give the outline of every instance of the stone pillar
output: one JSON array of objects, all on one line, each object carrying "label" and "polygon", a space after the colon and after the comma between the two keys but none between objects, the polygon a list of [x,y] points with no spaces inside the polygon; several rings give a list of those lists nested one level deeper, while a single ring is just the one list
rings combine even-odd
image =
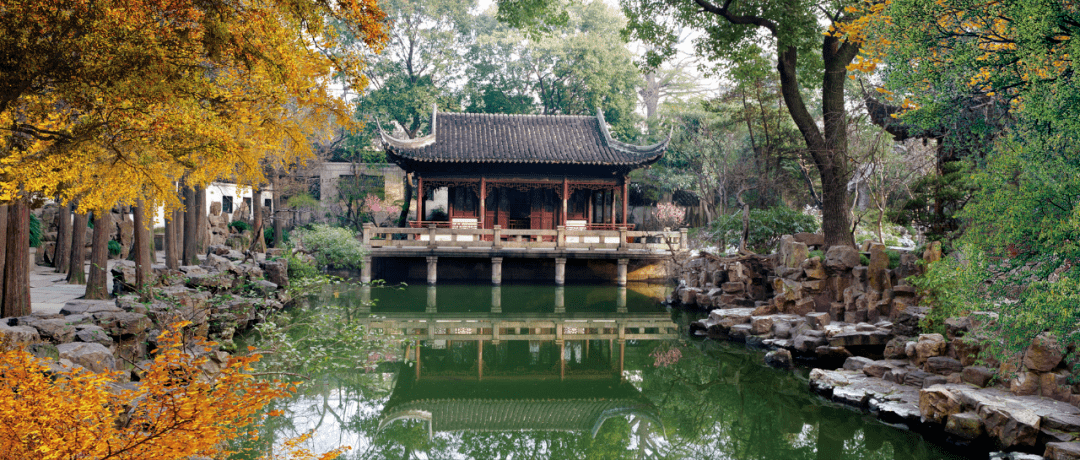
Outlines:
[{"label": "stone pillar", "polygon": [[435,285],[437,281],[437,270],[438,256],[430,256],[426,258],[427,260],[427,281],[429,285]]},{"label": "stone pillar", "polygon": [[427,296],[426,313],[437,313],[437,290],[436,286],[432,285],[427,288]]},{"label": "stone pillar", "polygon": [[493,286],[491,293],[491,313],[501,313],[501,286]]},{"label": "stone pillar", "polygon": [[491,281],[494,286],[500,286],[502,279],[502,267],[503,257],[492,257],[491,260]]},{"label": "stone pillar", "polygon": [[371,282],[372,278],[372,263],[373,259],[371,255],[368,254],[363,256],[363,261],[361,271],[361,277],[360,282],[366,284]]},{"label": "stone pillar", "polygon": [[617,288],[616,306],[618,313],[627,313],[627,288],[624,286]]},{"label": "stone pillar", "polygon": [[359,307],[359,311],[363,313],[371,313],[371,289],[372,289],[370,285],[365,285],[361,287],[361,304]]},{"label": "stone pillar", "polygon": [[565,313],[565,287],[561,286],[557,286],[555,289],[555,294],[554,309],[555,313]]},{"label": "stone pillar", "polygon": [[[428,224],[428,249],[434,249],[437,247],[436,238],[436,224]],[[430,274],[429,277],[430,280]]]},{"label": "stone pillar", "polygon": [[617,259],[617,285],[621,287],[626,286],[627,282],[627,271],[628,259]]},{"label": "stone pillar", "polygon": [[493,249],[497,250],[502,248],[501,239],[501,232],[502,228],[501,225],[493,225]]},{"label": "stone pillar", "polygon": [[555,281],[556,285],[561,286],[565,284],[565,270],[566,258],[555,258]]},{"label": "stone pillar", "polygon": [[556,248],[561,248],[565,247],[566,241],[565,243],[566,235],[566,227],[560,224],[557,228],[556,244]]}]

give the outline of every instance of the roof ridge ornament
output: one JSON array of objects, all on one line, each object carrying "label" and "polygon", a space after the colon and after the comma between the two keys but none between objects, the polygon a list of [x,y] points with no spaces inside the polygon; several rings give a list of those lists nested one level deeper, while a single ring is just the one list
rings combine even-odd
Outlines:
[{"label": "roof ridge ornament", "polygon": [[610,134],[602,109],[597,107],[597,118],[602,135],[606,146],[624,152],[634,154],[651,154],[659,148],[665,148],[670,141],[673,130],[669,131],[667,138],[661,141],[651,145],[641,146],[622,142],[615,139]]},{"label": "roof ridge ornament", "polygon": [[411,139],[399,139],[392,136],[384,131],[379,121],[378,117],[375,117],[380,136],[385,146],[390,146],[402,148],[422,148],[434,144],[436,140],[437,128],[436,120],[437,112],[437,103],[432,103],[432,115],[430,121],[430,134],[424,136]]}]

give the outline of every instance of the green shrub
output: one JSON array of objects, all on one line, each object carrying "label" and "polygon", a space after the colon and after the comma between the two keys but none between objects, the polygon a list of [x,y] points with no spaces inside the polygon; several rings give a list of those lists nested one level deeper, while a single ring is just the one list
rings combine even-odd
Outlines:
[{"label": "green shrub", "polygon": [[968,245],[961,248],[957,255],[946,257],[939,261],[929,264],[925,273],[919,276],[908,278],[909,282],[918,289],[923,298],[922,304],[931,308],[921,325],[926,331],[944,333],[944,320],[951,317],[964,316],[973,311],[989,310],[993,306],[987,299],[983,283],[988,277],[985,255],[972,246]]},{"label": "green shrub", "polygon": [[29,224],[29,243],[30,247],[40,247],[41,245],[42,235],[41,220],[35,215],[30,213]]},{"label": "green shrub", "polygon": [[[273,227],[267,227],[269,228],[264,228],[263,232],[264,240],[267,246],[270,247],[273,245],[274,237],[274,231]],[[283,243],[290,243],[290,234],[288,230],[283,230]]]},{"label": "green shrub", "polygon": [[108,240],[108,252],[110,256],[118,256],[121,252],[121,248],[120,243],[114,240]]},{"label": "green shrub", "polygon": [[229,223],[228,227],[235,229],[239,233],[252,230],[252,226],[247,222],[236,220],[238,221],[233,221]]},{"label": "green shrub", "polygon": [[823,259],[824,261],[825,257],[824,251],[823,251],[819,249],[815,250],[809,251],[807,259],[808,258],[809,259],[815,257],[819,257],[822,261]]},{"label": "green shrub", "polygon": [[870,260],[868,256],[860,253],[860,265],[865,266],[869,266],[870,262]]},{"label": "green shrub", "polygon": [[899,251],[889,249],[885,251],[889,261],[888,266],[889,269],[895,269],[899,267],[901,255]]},{"label": "green shrub", "polygon": [[287,271],[290,280],[294,280],[312,278],[320,275],[320,271],[313,265],[302,260],[295,255],[291,253],[286,258],[288,265]]},{"label": "green shrub", "polygon": [[292,244],[303,248],[314,256],[318,267],[323,267],[341,269],[361,269],[363,262],[364,250],[362,244],[357,238],[354,232],[344,228],[317,224],[308,229],[294,231]]},{"label": "green shrub", "polygon": [[[749,219],[749,237],[747,243],[748,249],[760,253],[765,253],[773,250],[782,235],[803,232],[812,233],[818,231],[818,225],[814,218],[799,211],[794,210],[781,206],[771,208],[750,210]],[[710,224],[708,232],[711,238],[722,247],[729,246],[738,246],[743,226],[742,217],[742,212],[738,211],[732,214],[720,216]]]}]

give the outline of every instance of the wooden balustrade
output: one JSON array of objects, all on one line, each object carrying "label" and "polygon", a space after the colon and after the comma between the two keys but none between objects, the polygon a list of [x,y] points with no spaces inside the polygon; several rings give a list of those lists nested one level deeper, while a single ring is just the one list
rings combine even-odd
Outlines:
[{"label": "wooden balustrade", "polygon": [[375,227],[366,223],[363,233],[363,245],[369,248],[433,248],[446,246],[466,249],[582,250],[673,252],[687,250],[686,228],[676,231],[636,231],[623,227],[612,229],[588,229],[560,226],[556,229],[504,229],[497,226],[493,229],[461,228],[452,228],[448,222],[430,223],[425,227]]}]

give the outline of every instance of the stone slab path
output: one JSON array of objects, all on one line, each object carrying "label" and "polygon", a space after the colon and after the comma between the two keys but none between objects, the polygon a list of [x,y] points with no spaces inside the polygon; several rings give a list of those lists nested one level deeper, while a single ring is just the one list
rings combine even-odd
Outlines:
[{"label": "stone slab path", "polygon": [[[82,297],[85,292],[85,285],[66,284],[66,275],[55,272],[53,267],[35,265],[34,260],[37,248],[31,248],[29,282],[30,286],[31,308],[32,313],[45,314],[59,314],[61,309],[68,302]],[[109,260],[107,274],[108,278],[107,285],[111,291],[113,282],[111,270],[118,260]],[[164,251],[158,251],[158,260],[164,260]],[[86,264],[88,270],[89,263]]]}]

